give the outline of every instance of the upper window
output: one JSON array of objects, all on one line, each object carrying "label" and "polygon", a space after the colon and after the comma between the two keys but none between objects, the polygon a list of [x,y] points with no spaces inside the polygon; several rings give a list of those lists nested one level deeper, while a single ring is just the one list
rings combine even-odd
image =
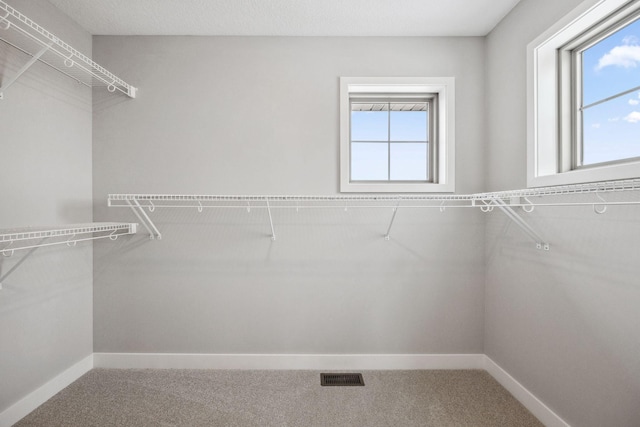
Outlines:
[{"label": "upper window", "polygon": [[640,48],[640,3],[621,0],[588,0],[530,45],[529,90],[530,107],[529,136],[529,165],[528,182],[530,186],[553,185],[632,178],[640,176]]},{"label": "upper window", "polygon": [[640,73],[637,68],[640,61],[640,22],[636,15],[631,22],[622,21],[603,34],[592,35],[589,31],[584,37],[586,40],[571,50],[575,73],[574,78],[577,83],[574,102],[575,120],[575,146],[573,164],[574,168],[586,167],[603,163],[623,161],[640,157]]},{"label": "upper window", "polygon": [[341,192],[453,192],[453,79],[395,78],[341,78]]}]

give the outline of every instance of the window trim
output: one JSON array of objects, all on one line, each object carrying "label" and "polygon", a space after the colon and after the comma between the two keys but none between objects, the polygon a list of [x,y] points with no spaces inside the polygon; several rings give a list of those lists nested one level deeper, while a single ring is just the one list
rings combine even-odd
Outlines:
[{"label": "window trim", "polygon": [[[421,77],[417,78],[405,77],[340,77],[340,192],[389,192],[400,193],[423,192],[455,192],[455,90],[453,77],[431,78]],[[433,130],[430,134],[429,147],[430,153],[435,153],[435,161],[430,162],[429,169],[433,168],[432,182],[382,181],[384,182],[350,181],[350,136],[351,98],[358,98],[358,94],[377,95],[384,97],[417,94],[430,94],[437,95],[435,114],[437,118],[430,126]]]},{"label": "window trim", "polygon": [[586,0],[527,46],[527,187],[550,186],[633,178],[640,177],[640,160],[628,159],[621,161],[602,163],[575,168],[574,160],[576,119],[573,110],[574,91],[578,90],[576,81],[571,80],[572,67],[576,65],[567,46],[574,47],[579,40],[584,41],[585,33],[596,34],[616,25],[621,21],[640,11],[640,2],[631,3],[627,0]]}]

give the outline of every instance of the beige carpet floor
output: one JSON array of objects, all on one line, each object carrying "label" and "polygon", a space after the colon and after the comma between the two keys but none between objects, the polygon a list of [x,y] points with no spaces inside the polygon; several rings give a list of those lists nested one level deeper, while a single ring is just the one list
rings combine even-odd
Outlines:
[{"label": "beige carpet floor", "polygon": [[535,418],[486,372],[479,370],[401,371],[362,371],[365,387],[321,387],[319,371],[228,371],[206,370],[130,370],[94,369],[63,390],[15,425],[20,427],[35,426],[51,427],[58,426],[299,426],[475,426],[542,426]]}]

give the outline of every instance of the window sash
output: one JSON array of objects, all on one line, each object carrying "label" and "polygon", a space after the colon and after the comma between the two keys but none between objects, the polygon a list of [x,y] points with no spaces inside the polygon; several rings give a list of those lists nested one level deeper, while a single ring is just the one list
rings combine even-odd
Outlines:
[{"label": "window sash", "polygon": [[[597,100],[584,105],[583,96],[584,92],[583,77],[584,68],[582,59],[584,52],[625,27],[640,19],[640,11],[630,12],[632,5],[627,5],[591,27],[559,49],[558,57],[559,63],[560,99],[559,114],[559,131],[561,140],[569,141],[569,144],[562,144],[559,148],[559,172],[582,169],[586,169],[637,161],[639,157],[625,158],[616,160],[584,164],[584,127],[583,112],[588,109],[636,91],[640,91],[640,85]],[[616,22],[616,16],[622,16]],[[567,127],[567,117],[570,121]]]},{"label": "window sash", "polygon": [[[436,129],[437,94],[409,94],[405,93],[399,94],[374,94],[359,93],[349,96],[349,150],[350,154],[349,177],[349,182],[358,183],[379,183],[383,184],[406,183],[433,183],[437,172],[437,158]],[[426,141],[404,141],[391,139],[391,112],[401,110],[391,110],[391,104],[409,104],[413,103],[426,103],[427,119]],[[426,144],[426,156],[425,160],[426,180],[391,180],[392,145],[401,143]],[[387,180],[377,180],[353,179],[353,143],[364,143],[387,144]],[[373,111],[387,111],[387,140],[353,140],[352,122],[353,104],[387,104],[387,110],[373,110]]]}]

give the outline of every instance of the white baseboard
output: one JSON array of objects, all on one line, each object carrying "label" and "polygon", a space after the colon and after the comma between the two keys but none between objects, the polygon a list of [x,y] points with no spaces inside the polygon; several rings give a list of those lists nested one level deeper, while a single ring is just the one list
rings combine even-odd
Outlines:
[{"label": "white baseboard", "polygon": [[5,410],[0,415],[0,427],[9,427],[27,415],[49,399],[93,368],[93,355],[90,355],[72,366],[20,400]]},{"label": "white baseboard", "polygon": [[571,427],[567,423],[541,401],[533,394],[497,364],[492,359],[485,355],[485,362],[484,369],[518,400],[524,406],[547,427]]},{"label": "white baseboard", "polygon": [[179,354],[157,353],[94,353],[94,366],[98,368],[143,369],[147,368],[164,369],[244,369],[267,370],[401,370],[426,369],[484,369],[484,354],[478,354],[323,354]]}]

